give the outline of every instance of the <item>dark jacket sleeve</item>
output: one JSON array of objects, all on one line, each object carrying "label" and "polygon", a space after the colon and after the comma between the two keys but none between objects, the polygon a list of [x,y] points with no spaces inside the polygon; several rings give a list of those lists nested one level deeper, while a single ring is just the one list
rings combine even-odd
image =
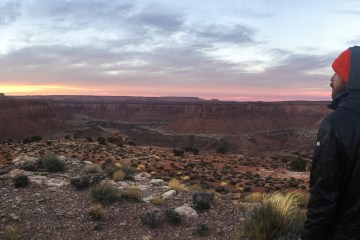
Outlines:
[{"label": "dark jacket sleeve", "polygon": [[307,219],[304,225],[302,240],[319,240],[326,239],[329,234],[336,219],[336,213],[338,205],[338,200],[343,172],[341,168],[339,151],[341,150],[339,145],[338,140],[331,122],[325,119],[321,125],[318,134],[316,146],[314,153],[310,176],[310,199],[308,205]]}]

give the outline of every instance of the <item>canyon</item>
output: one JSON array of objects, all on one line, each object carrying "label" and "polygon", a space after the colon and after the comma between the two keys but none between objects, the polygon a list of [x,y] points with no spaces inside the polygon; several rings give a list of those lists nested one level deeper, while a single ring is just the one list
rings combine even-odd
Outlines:
[{"label": "canyon", "polygon": [[224,102],[216,100],[205,100],[198,98],[162,97],[109,97],[87,96],[35,96],[9,97],[1,96],[0,101],[0,137],[2,142],[10,141],[21,141],[25,138],[37,135],[50,139],[67,136],[80,137],[110,137],[116,132],[127,135],[130,141],[140,145],[150,145],[168,147],[177,147],[192,146],[202,149],[215,149],[219,147],[225,147],[230,150],[241,153],[248,153],[262,151],[277,151],[281,150],[298,151],[309,151],[313,147],[318,127],[323,118],[331,111],[326,106],[329,102],[309,102],[305,101],[283,102]]}]

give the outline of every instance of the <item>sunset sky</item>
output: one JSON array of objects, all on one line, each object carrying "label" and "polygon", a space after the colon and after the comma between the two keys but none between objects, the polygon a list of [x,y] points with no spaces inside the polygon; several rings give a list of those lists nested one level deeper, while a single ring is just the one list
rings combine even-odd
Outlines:
[{"label": "sunset sky", "polygon": [[209,99],[244,101],[321,100],[330,100],[329,80],[332,74],[331,63],[340,52],[351,46],[359,45],[360,35],[360,0],[220,0],[130,0],[0,0],[0,91],[8,95],[87,95],[152,96],[192,96]]}]

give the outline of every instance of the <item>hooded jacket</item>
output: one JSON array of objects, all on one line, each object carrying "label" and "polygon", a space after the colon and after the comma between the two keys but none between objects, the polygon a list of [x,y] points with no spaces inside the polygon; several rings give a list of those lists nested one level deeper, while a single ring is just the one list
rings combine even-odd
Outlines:
[{"label": "hooded jacket", "polygon": [[304,225],[304,229],[302,240],[360,240],[360,47],[355,46],[349,49],[351,53],[349,78],[345,89],[335,97],[329,108],[335,110],[324,119],[320,126],[315,147],[310,175],[310,199],[308,205],[307,219]]}]

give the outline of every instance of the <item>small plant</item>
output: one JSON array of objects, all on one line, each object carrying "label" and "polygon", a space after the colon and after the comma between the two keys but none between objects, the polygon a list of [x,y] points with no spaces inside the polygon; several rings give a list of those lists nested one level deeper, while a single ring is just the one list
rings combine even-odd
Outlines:
[{"label": "small plant", "polygon": [[17,240],[21,238],[21,232],[19,228],[17,226],[13,225],[7,225],[6,227],[5,225],[4,232],[4,239],[7,240]]},{"label": "small plant", "polygon": [[22,175],[18,175],[14,177],[14,185],[16,188],[21,187],[25,187],[29,184],[29,180],[28,176],[21,174]]},{"label": "small plant", "polygon": [[182,183],[177,179],[173,178],[174,179],[171,179],[168,183],[169,188],[177,191],[182,191],[186,190],[186,186],[184,184],[180,184]]},{"label": "small plant", "polygon": [[196,228],[196,233],[201,236],[204,236],[208,234],[209,233],[209,229],[207,225],[208,224],[198,224]]},{"label": "small plant", "polygon": [[140,219],[143,224],[147,225],[151,228],[155,228],[159,225],[157,220],[156,217],[156,213],[153,211],[148,211],[140,215]]},{"label": "small plant", "polygon": [[199,192],[195,192],[193,195],[193,202],[195,209],[200,211],[210,209],[211,203],[214,201],[215,195],[214,193]]},{"label": "small plant", "polygon": [[298,194],[294,193],[288,193],[284,195],[280,193],[275,193],[273,194],[264,196],[264,197],[260,204],[253,207],[247,214],[244,224],[244,234],[251,239],[258,240],[277,239],[281,237],[293,235],[294,236],[299,235],[306,217],[305,212],[299,206],[301,200]]},{"label": "small plant", "polygon": [[181,217],[179,213],[173,210],[169,209],[167,209],[164,214],[165,214],[165,216],[168,220],[170,222],[175,224],[179,224],[181,221]]},{"label": "small plant", "polygon": [[88,137],[90,136],[86,137],[86,140],[89,142],[93,142],[93,141],[92,137]]},{"label": "small plant", "polygon": [[184,156],[184,151],[179,149],[174,149],[172,150],[175,157],[176,156],[180,156],[180,157]]},{"label": "small plant", "polygon": [[72,178],[70,181],[70,182],[77,190],[81,190],[86,188],[90,186],[91,184],[90,177],[88,176],[85,176],[77,178]]},{"label": "small plant", "polygon": [[256,192],[249,194],[245,196],[244,201],[250,203],[256,203],[261,202],[263,198],[263,194],[259,192]]},{"label": "small plant", "polygon": [[29,138],[25,138],[24,140],[23,138],[23,144],[27,144],[32,142],[31,141]]},{"label": "small plant", "polygon": [[197,155],[199,153],[199,149],[196,148],[191,146],[188,146],[183,148],[186,152],[191,152],[195,155]]},{"label": "small plant", "polygon": [[32,141],[30,142],[37,142],[42,140],[42,137],[40,136],[32,136],[30,140]]},{"label": "small plant", "polygon": [[161,196],[156,196],[150,200],[151,203],[158,206],[163,205],[165,201]]},{"label": "small plant", "polygon": [[295,160],[291,161],[290,165],[288,166],[290,166],[290,170],[293,171],[302,172],[306,170],[306,161],[300,157]]},{"label": "small plant", "polygon": [[88,212],[92,219],[95,220],[99,221],[100,220],[105,220],[107,216],[106,217],[106,213],[101,204],[94,204],[89,208]]},{"label": "small plant", "polygon": [[226,154],[228,151],[226,147],[222,146],[218,148],[217,149],[217,153],[222,154]]},{"label": "small plant", "polygon": [[133,186],[129,187],[123,195],[125,197],[129,199],[139,201],[140,199],[140,195],[139,190],[137,186]]},{"label": "small plant", "polygon": [[65,166],[66,168],[65,162],[61,160],[53,153],[47,153],[46,155],[39,157],[39,159],[37,161],[37,168],[41,170],[44,170],[50,172],[61,172],[65,171]]},{"label": "small plant", "polygon": [[105,138],[101,137],[98,137],[97,140],[100,145],[106,145],[106,141]]},{"label": "small plant", "polygon": [[112,179],[115,181],[122,181],[124,180],[126,175],[125,174],[122,170],[118,170],[114,172],[112,176]]},{"label": "small plant", "polygon": [[121,197],[122,196],[121,191],[110,183],[105,181],[104,181],[99,184],[93,186],[91,190],[91,195],[93,199],[97,202],[102,203],[104,204],[113,202],[119,200]]}]

